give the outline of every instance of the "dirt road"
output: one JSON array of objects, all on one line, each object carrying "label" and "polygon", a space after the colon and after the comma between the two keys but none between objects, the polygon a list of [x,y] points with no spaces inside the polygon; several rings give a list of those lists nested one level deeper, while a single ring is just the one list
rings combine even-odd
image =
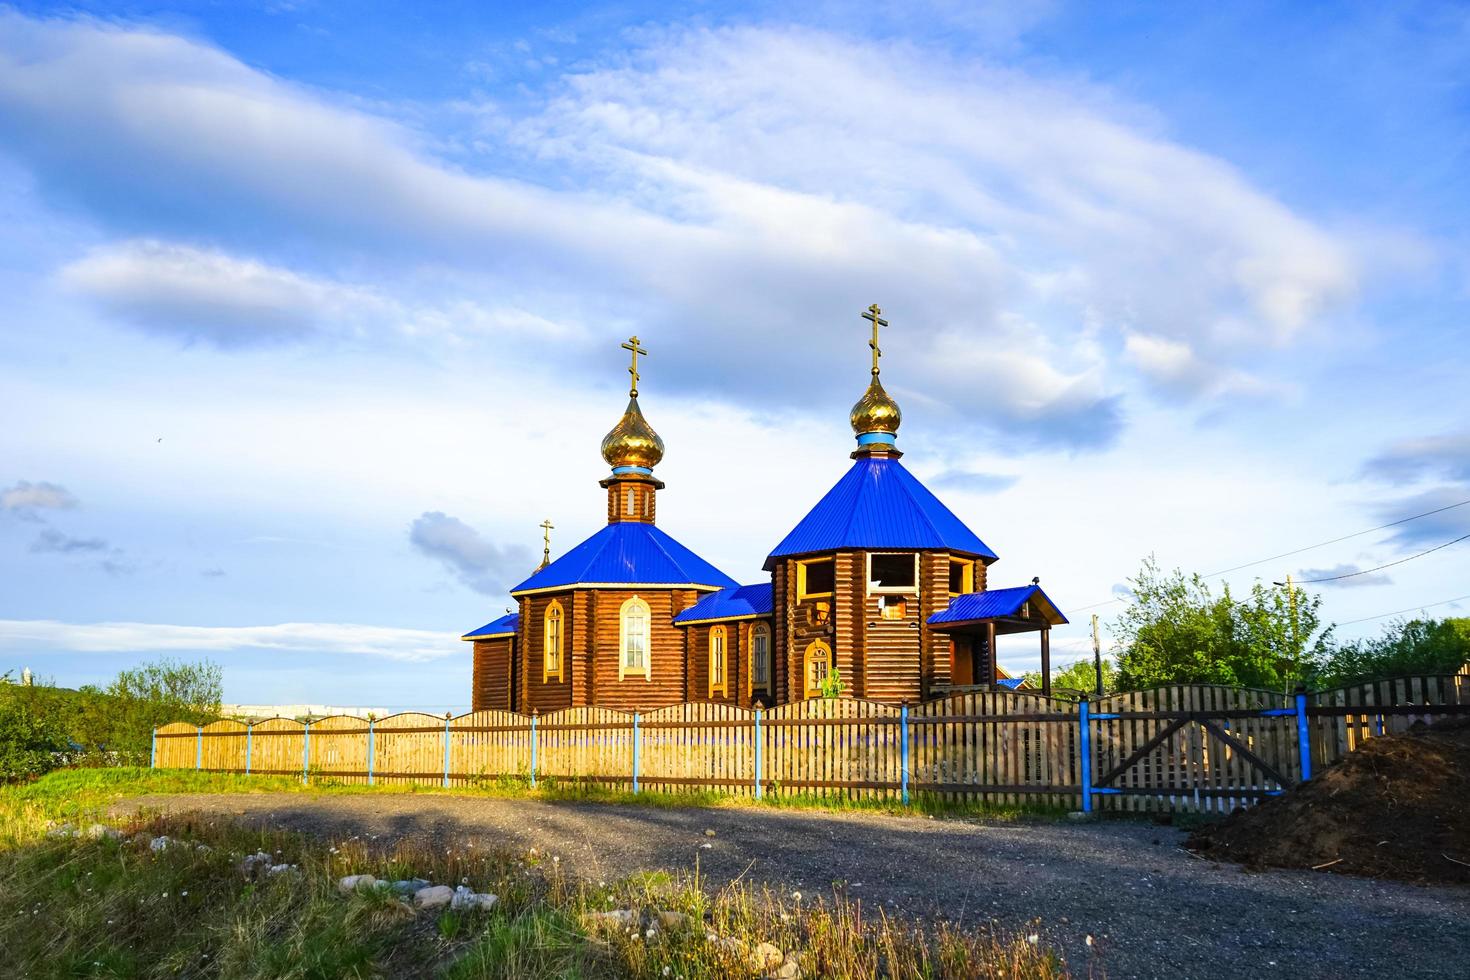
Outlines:
[{"label": "dirt road", "polygon": [[844,884],[850,897],[906,915],[1023,929],[1039,918],[1043,936],[1062,950],[1079,976],[1096,960],[1111,977],[1235,977],[1279,974],[1298,977],[1465,977],[1470,967],[1470,888],[1416,886],[1313,872],[1251,873],[1199,859],[1178,848],[1184,835],[1169,828],[1134,822],[1022,823],[751,809],[670,809],[616,805],[545,803],[448,796],[243,794],[135,798],[119,805],[118,811],[203,811],[329,837],[359,834],[418,836],[558,854],[571,870],[593,879],[621,877],[639,870],[696,868],[715,885],[737,876],[807,895],[830,894],[835,883]]}]

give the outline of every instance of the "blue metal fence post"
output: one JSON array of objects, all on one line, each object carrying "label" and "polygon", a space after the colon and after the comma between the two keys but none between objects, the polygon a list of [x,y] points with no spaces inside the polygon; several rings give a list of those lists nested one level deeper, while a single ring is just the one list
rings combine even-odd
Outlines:
[{"label": "blue metal fence post", "polygon": [[910,799],[909,789],[910,777],[909,708],[906,702],[901,707],[900,721],[901,757],[901,800],[903,805],[909,805]]},{"label": "blue metal fence post", "polygon": [[367,780],[369,786],[374,784],[374,720],[369,718],[369,723],[367,739]]},{"label": "blue metal fence post", "polygon": [[1083,813],[1092,812],[1092,787],[1090,721],[1090,706],[1087,698],[1084,694],[1080,699],[1078,707],[1079,729],[1079,749],[1082,808]]},{"label": "blue metal fence post", "polygon": [[1307,696],[1304,689],[1299,686],[1295,693],[1295,700],[1301,779],[1304,783],[1311,778],[1312,766],[1310,734],[1307,717]]},{"label": "blue metal fence post", "polygon": [[202,726],[196,726],[196,771],[202,768]]},{"label": "blue metal fence post", "polygon": [[755,798],[761,799],[763,795],[762,782],[762,745],[763,739],[761,723],[762,719],[762,710],[761,706],[756,706],[754,712],[754,790]]},{"label": "blue metal fence post", "polygon": [[252,742],[253,724],[247,722],[245,762],[245,773],[248,777],[250,773],[252,758]]},{"label": "blue metal fence post", "polygon": [[156,748],[157,730],[155,726],[152,732],[150,751],[150,769],[156,768]]},{"label": "blue metal fence post", "polygon": [[443,787],[448,788],[450,784],[451,731],[450,729],[451,721],[448,713],[446,713],[444,733],[444,754]]},{"label": "blue metal fence post", "polygon": [[537,721],[538,709],[533,709],[530,728],[531,755],[530,772],[530,785],[534,790],[537,780],[536,776],[537,764]]},{"label": "blue metal fence post", "polygon": [[307,783],[309,780],[308,774],[309,770],[309,746],[310,724],[309,720],[303,723],[303,783]]},{"label": "blue metal fence post", "polygon": [[635,711],[633,715],[632,728],[633,735],[632,754],[632,792],[636,795],[639,791],[639,785],[641,745],[640,712]]}]

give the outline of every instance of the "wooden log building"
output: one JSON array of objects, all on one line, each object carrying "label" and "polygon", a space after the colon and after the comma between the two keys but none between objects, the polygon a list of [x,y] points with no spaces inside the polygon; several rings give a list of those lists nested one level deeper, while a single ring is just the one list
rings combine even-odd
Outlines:
[{"label": "wooden log building", "polygon": [[635,337],[622,346],[632,354],[630,402],[600,448],[612,472],[600,482],[608,496],[607,526],[552,562],[548,544],[540,568],[510,591],[519,608],[464,636],[474,648],[473,707],[545,712],[585,704],[640,711],[688,701],[770,705],[834,694],[899,704],[943,696],[958,689],[1017,686],[994,657],[997,635],[1038,632],[1044,677],[1049,677],[1049,629],[1067,621],[1038,584],[991,590],[988,572],[997,555],[901,463],[896,438],[902,414],[879,380],[881,310],[874,306],[863,314],[872,326],[872,380],[849,416],[858,443],[849,470],[765,558],[768,581],[741,586],[656,526],[656,494],[665,487],[652,473],[664,454],[664,443],[644,418],[638,400],[638,357],[646,352]]}]

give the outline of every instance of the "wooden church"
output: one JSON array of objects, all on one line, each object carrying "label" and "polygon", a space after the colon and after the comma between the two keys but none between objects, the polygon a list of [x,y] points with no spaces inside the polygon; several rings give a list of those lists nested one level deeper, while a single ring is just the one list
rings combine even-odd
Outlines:
[{"label": "wooden church", "polygon": [[888,325],[875,304],[862,315],[871,322],[871,382],[849,415],[857,443],[849,470],[766,556],[767,581],[742,586],[656,526],[657,495],[665,486],[652,472],[664,456],[664,443],[643,416],[638,399],[638,337],[623,345],[632,355],[630,400],[622,417],[602,441],[602,455],[612,472],[599,483],[607,492],[607,526],[552,562],[548,545],[540,568],[510,591],[519,609],[462,637],[473,644],[473,707],[542,712],[590,704],[634,711],[705,699],[751,707],[825,696],[862,697],[896,704],[943,696],[957,690],[1017,685],[996,663],[996,636],[1019,632],[1038,632],[1044,676],[1049,678],[1049,629],[1067,621],[1037,584],[990,590],[987,572],[998,556],[903,465],[896,441],[902,413],[880,383],[879,327]]}]

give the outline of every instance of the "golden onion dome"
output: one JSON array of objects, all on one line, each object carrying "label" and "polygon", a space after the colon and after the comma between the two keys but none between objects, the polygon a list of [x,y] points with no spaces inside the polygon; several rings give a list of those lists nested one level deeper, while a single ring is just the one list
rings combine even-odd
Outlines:
[{"label": "golden onion dome", "polygon": [[663,441],[651,427],[642,414],[635,394],[630,399],[624,415],[603,440],[601,446],[602,456],[608,464],[615,469],[628,466],[650,469],[658,464],[663,457],[665,449]]},{"label": "golden onion dome", "polygon": [[896,434],[901,423],[901,411],[897,403],[886,393],[875,371],[869,386],[862,397],[853,407],[850,414],[850,422],[855,433],[859,436],[876,432]]}]

